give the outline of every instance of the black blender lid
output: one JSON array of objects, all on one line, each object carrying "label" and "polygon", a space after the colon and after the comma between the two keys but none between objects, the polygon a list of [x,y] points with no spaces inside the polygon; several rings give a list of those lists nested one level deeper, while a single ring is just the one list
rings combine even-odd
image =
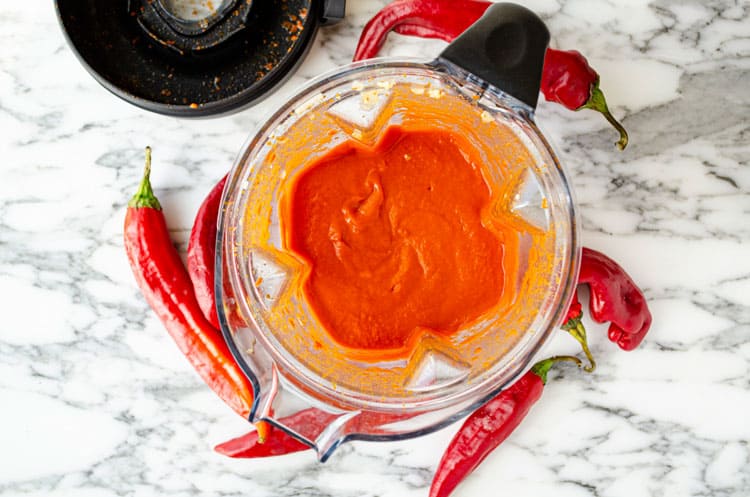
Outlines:
[{"label": "black blender lid", "polygon": [[127,101],[142,108],[162,114],[183,117],[198,117],[228,113],[258,103],[290,75],[309,50],[319,24],[335,22],[344,16],[344,0],[56,0],[58,17],[72,49],[89,72],[108,90]]}]

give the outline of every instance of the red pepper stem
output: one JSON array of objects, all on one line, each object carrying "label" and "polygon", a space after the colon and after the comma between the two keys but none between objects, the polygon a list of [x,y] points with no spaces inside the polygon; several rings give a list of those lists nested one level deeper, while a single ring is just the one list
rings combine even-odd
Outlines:
[{"label": "red pepper stem", "polygon": [[162,208],[154,193],[150,182],[151,160],[151,148],[147,146],[145,150],[145,164],[143,177],[138,189],[135,194],[128,203],[128,207],[135,208],[152,208],[160,211]]},{"label": "red pepper stem", "polygon": [[586,331],[579,316],[577,319],[572,319],[563,327],[581,346],[589,362],[588,366],[583,367],[584,371],[590,373],[594,371],[596,367],[596,362],[589,348],[587,341]]},{"label": "red pepper stem", "polygon": [[530,370],[539,377],[545,385],[546,384],[547,378],[547,374],[554,364],[559,362],[566,361],[574,362],[579,367],[584,367],[582,361],[577,357],[560,355],[562,356],[554,356],[543,360],[536,363]]},{"label": "red pepper stem", "polygon": [[604,95],[599,86],[599,79],[597,78],[591,88],[589,100],[581,107],[594,110],[600,112],[607,120],[620,134],[620,139],[615,143],[619,150],[624,150],[628,143],[628,136],[627,132],[621,123],[614,118],[610,112]]}]

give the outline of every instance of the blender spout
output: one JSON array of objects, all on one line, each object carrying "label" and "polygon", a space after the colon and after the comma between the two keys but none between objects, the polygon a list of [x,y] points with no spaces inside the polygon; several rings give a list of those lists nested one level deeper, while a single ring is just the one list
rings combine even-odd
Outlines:
[{"label": "blender spout", "polygon": [[356,419],[362,413],[359,411],[352,411],[343,414],[329,424],[320,434],[315,440],[315,449],[320,462],[325,462],[340,444],[346,441],[347,437],[352,433],[356,423]]}]

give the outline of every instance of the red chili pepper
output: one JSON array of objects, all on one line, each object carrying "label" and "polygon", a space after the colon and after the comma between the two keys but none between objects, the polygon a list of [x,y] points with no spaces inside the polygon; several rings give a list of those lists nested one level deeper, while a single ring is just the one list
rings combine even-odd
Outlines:
[{"label": "red chili pepper", "polygon": [[195,297],[189,276],[176,250],[172,244],[160,205],[153,193],[149,179],[150,169],[150,148],[146,148],[145,172],[138,191],[129,202],[124,227],[124,245],[134,274],[139,286],[147,301],[159,317],[178,346],[205,382],[222,400],[243,417],[248,418],[253,401],[252,388],[250,383],[233,359],[221,335],[205,318]]},{"label": "red chili pepper", "polygon": [[563,326],[573,325],[576,321],[580,321],[583,317],[582,306],[579,299],[576,291],[574,294],[565,319]]},{"label": "red chili pepper", "polygon": [[622,349],[627,351],[635,349],[641,342],[650,328],[652,317],[645,298],[642,292],[622,267],[602,253],[584,247],[582,252],[581,267],[578,284],[588,284],[591,292],[589,307],[593,319],[600,323],[610,321],[608,337]]},{"label": "red chili pepper", "polygon": [[571,360],[581,365],[580,359],[570,356],[558,356],[538,362],[531,370],[468,417],[449,444],[438,466],[430,488],[429,497],[447,497],[463,479],[476,469],[483,460],[513,432],[540,397],[547,379],[547,373],[554,363],[563,360]]},{"label": "red chili pepper", "polygon": [[[400,34],[452,41],[478,19],[492,3],[478,0],[396,0],[379,11],[366,25],[360,37],[353,61],[375,57],[383,45],[389,32],[394,31]],[[622,150],[628,143],[627,131],[610,113],[603,93],[599,87],[599,76],[589,65],[585,57],[576,51],[562,51],[549,48],[547,52],[542,75],[541,90],[547,100],[561,104],[571,110],[592,109],[602,113],[621,135],[616,145]]]},{"label": "red chili pepper", "polygon": [[[263,443],[258,442],[258,432],[252,431],[247,434],[217,445],[214,450],[219,453],[234,458],[255,458],[282,455],[311,449],[310,447],[281,430],[274,430],[274,435]],[[315,408],[309,408],[279,420],[284,425],[295,431],[301,431],[306,427],[313,425],[317,427],[326,427],[338,416]]]},{"label": "red chili pepper", "polygon": [[357,61],[375,57],[384,44],[389,32],[395,30],[400,34],[439,39],[449,42],[459,35],[484,14],[491,2],[476,0],[396,0],[383,8],[366,24],[358,42],[353,60]]},{"label": "red chili pepper", "polygon": [[214,327],[219,328],[217,312],[214,298],[215,256],[216,251],[217,223],[223,189],[228,176],[224,176],[209,193],[201,205],[196,215],[189,241],[187,252],[187,267],[197,300],[204,315]]},{"label": "red chili pepper", "polygon": [[610,113],[605,97],[599,86],[599,76],[588,63],[587,59],[576,50],[564,51],[548,49],[545,58],[541,84],[541,90],[547,100],[561,104],[571,110],[592,109],[602,114],[605,118],[620,134],[620,139],[615,143],[621,151],[628,145],[628,135],[626,130]]}]

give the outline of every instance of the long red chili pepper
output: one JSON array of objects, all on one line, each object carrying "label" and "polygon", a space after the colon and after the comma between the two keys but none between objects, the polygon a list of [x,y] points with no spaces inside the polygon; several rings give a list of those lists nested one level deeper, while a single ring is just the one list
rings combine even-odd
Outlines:
[{"label": "long red chili pepper", "polygon": [[252,387],[233,359],[222,337],[204,316],[194,294],[190,279],[170,238],[160,204],[154,194],[149,180],[150,168],[150,149],[147,147],[145,172],[138,190],[129,203],[124,225],[124,245],[136,280],[147,301],[159,317],[178,346],[205,382],[226,403],[240,415],[247,418],[253,402]]},{"label": "long red chili pepper", "polygon": [[588,284],[590,288],[590,311],[593,319],[599,323],[610,322],[608,337],[622,349],[627,351],[635,349],[641,342],[651,326],[652,318],[645,298],[642,292],[622,267],[602,253],[584,247],[582,252],[581,267],[579,277],[579,284]]},{"label": "long red chili pepper", "polygon": [[[396,0],[379,11],[366,25],[360,37],[353,61],[375,57],[383,45],[390,30],[405,35],[440,39],[450,43],[477,20],[492,3],[480,0]],[[627,131],[610,113],[603,93],[599,87],[599,76],[590,66],[585,57],[576,51],[562,51],[550,48],[546,54],[542,75],[541,90],[547,100],[561,104],[571,110],[591,109],[600,112],[619,133],[621,138],[615,143],[622,151],[628,143]]]},{"label": "long red chili pepper", "polygon": [[531,370],[468,417],[449,444],[437,468],[429,493],[429,497],[447,497],[463,479],[467,476],[499,445],[514,431],[541,396],[547,379],[547,373],[554,363],[563,360],[571,360],[581,365],[577,358],[570,356],[558,356],[541,361],[534,365]]},{"label": "long red chili pepper", "polygon": [[219,328],[217,312],[214,298],[215,254],[215,248],[217,233],[217,222],[223,189],[226,182],[227,176],[225,175],[208,194],[197,212],[189,240],[187,252],[187,267],[197,300],[204,315],[214,327]]}]

